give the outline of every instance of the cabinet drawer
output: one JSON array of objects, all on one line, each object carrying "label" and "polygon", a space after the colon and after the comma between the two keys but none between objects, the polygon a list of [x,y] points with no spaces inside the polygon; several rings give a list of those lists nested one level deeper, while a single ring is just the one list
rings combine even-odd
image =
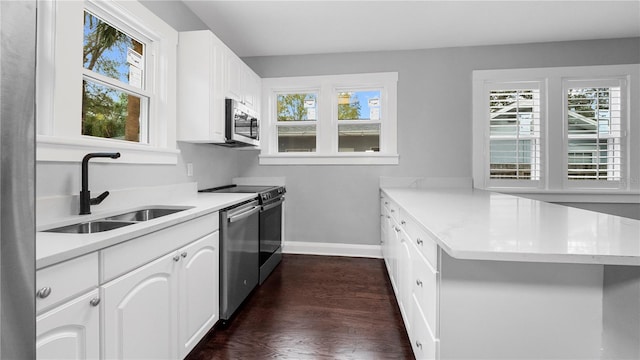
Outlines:
[{"label": "cabinet drawer", "polygon": [[95,252],[36,271],[36,309],[38,313],[42,311],[58,304],[70,298],[87,291],[92,288],[98,286],[98,253]]},{"label": "cabinet drawer", "polygon": [[217,212],[205,215],[192,220],[136,238],[121,244],[100,251],[102,271],[101,283],[104,283],[145,264],[183,246],[196,239],[200,238],[217,230],[219,226],[219,215]]},{"label": "cabinet drawer", "polygon": [[423,256],[416,253],[412,260],[413,271],[412,272],[413,277],[412,286],[412,291],[419,307],[421,310],[430,328],[434,330],[434,335],[435,337],[437,306],[437,271],[433,269]]},{"label": "cabinet drawer", "polygon": [[[418,359],[437,359],[438,343],[428,325],[423,317],[419,312],[415,312],[412,321],[413,323],[412,328],[412,332],[410,336],[411,343],[415,358]],[[416,301],[414,297],[413,301]]]},{"label": "cabinet drawer", "polygon": [[429,262],[432,268],[438,270],[437,261],[437,253],[438,249],[436,241],[413,219],[411,218],[407,220],[406,228],[408,234],[411,238],[413,243],[418,250]]},{"label": "cabinet drawer", "polygon": [[399,206],[394,202],[390,200],[388,200],[389,204],[388,206],[389,208],[389,213],[391,217],[399,223],[400,223]]}]

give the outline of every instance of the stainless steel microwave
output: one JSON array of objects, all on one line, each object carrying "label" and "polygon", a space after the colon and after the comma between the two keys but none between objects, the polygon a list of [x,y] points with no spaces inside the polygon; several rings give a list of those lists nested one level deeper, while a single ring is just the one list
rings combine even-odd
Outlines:
[{"label": "stainless steel microwave", "polygon": [[226,99],[226,110],[225,133],[226,141],[228,146],[259,146],[259,121],[258,114],[254,111],[238,101],[231,99]]}]

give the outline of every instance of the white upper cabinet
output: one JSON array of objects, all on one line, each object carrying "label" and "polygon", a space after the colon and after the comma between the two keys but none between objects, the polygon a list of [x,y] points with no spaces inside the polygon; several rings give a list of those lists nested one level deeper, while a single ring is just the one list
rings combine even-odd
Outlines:
[{"label": "white upper cabinet", "polygon": [[225,98],[233,99],[243,103],[256,112],[260,114],[261,78],[250,68],[218,38],[211,32],[207,30],[184,32],[179,33],[178,57],[177,126],[177,140],[196,143],[225,143]]},{"label": "white upper cabinet", "polygon": [[226,55],[226,47],[211,31],[196,31],[192,32],[181,32],[179,36],[178,54],[177,129],[177,137],[178,141],[197,142],[225,142],[225,129],[224,125],[225,115],[225,91],[223,82],[225,70],[224,59]]}]

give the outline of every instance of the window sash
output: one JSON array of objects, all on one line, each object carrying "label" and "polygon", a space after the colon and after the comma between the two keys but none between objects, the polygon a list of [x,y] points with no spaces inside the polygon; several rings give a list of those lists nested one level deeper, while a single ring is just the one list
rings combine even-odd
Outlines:
[{"label": "window sash", "polygon": [[526,84],[513,84],[488,87],[486,91],[487,117],[487,150],[486,181],[490,183],[503,183],[515,182],[527,186],[534,186],[540,182],[542,165],[541,154],[541,114],[540,91],[538,86],[530,83]]},{"label": "window sash", "polygon": [[622,186],[625,175],[625,142],[623,101],[625,94],[625,80],[609,79],[601,80],[565,80],[563,86],[563,109],[565,129],[565,187],[591,187],[616,188]]}]

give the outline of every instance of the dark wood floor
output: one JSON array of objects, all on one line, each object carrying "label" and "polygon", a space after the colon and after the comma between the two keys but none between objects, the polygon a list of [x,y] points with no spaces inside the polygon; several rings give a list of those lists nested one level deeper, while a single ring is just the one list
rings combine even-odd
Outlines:
[{"label": "dark wood floor", "polygon": [[217,329],[209,334],[189,355],[188,360],[223,359],[413,359],[411,348],[382,260],[374,259],[297,255],[285,255],[283,261],[262,286],[253,293],[227,329]]}]

